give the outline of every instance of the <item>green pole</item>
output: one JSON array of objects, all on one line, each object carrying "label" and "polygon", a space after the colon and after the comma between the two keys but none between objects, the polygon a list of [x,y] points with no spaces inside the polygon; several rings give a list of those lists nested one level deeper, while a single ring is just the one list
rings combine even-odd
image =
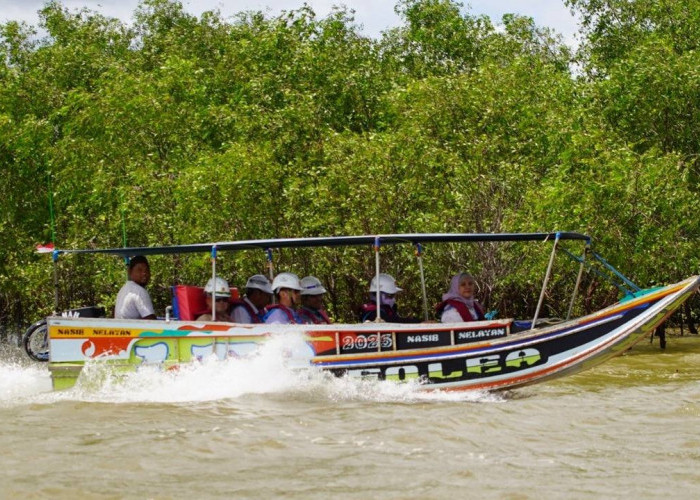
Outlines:
[{"label": "green pole", "polygon": [[56,231],[55,216],[53,198],[53,191],[51,179],[51,173],[47,171],[47,187],[50,216],[51,238],[51,242],[54,247],[52,254],[53,268],[54,300],[54,313],[58,315],[59,307],[59,294],[58,271],[58,252],[55,247],[56,241]]},{"label": "green pole", "polygon": [[51,241],[55,246],[56,238],[55,217],[53,199],[53,192],[51,180],[51,175],[50,171],[47,175],[47,182],[48,198],[50,215],[51,231]]},{"label": "green pole", "polygon": [[[125,213],[123,199],[123,193],[120,189],[120,210],[121,218],[122,234],[122,238],[123,248],[127,248],[127,241],[125,221]],[[124,260],[125,266],[128,266],[129,261],[129,257],[125,255]],[[127,276],[127,281],[129,277],[128,272],[128,267],[126,270]]]},{"label": "green pole", "polygon": [[127,240],[125,222],[125,214],[123,200],[123,193],[120,192],[120,203],[121,221],[122,231],[123,247],[126,248],[127,244]]}]

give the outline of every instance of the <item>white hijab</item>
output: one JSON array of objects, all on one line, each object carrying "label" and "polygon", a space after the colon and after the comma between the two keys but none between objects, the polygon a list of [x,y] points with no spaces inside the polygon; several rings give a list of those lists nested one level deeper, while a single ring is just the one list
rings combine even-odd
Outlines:
[{"label": "white hijab", "polygon": [[478,316],[475,305],[475,301],[474,297],[468,298],[464,298],[459,291],[459,283],[466,277],[475,281],[473,275],[463,272],[453,276],[448,292],[442,296],[443,302],[449,300],[455,300],[464,303],[469,310],[473,318],[477,318]]}]

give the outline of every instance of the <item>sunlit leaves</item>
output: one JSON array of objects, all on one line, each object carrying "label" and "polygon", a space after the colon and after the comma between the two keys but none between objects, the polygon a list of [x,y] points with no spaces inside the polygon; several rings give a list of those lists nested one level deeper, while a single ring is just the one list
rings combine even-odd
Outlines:
[{"label": "sunlit leaves", "polygon": [[[51,238],[47,191],[54,193],[58,247],[68,247],[136,245],[177,244],[209,241],[302,236],[412,232],[589,231],[611,261],[643,283],[679,278],[697,269],[698,212],[698,63],[692,35],[698,27],[693,8],[659,3],[685,24],[680,25],[651,2],[569,1],[583,16],[586,54],[580,76],[569,73],[569,52],[557,34],[526,17],[507,15],[500,21],[471,15],[460,3],[448,0],[401,0],[396,7],[403,23],[374,40],[362,34],[349,9],[340,7],[320,19],[308,5],[274,16],[250,11],[225,19],[216,11],[191,16],[177,0],[144,0],[137,10],[131,27],[88,10],[72,11],[51,1],[40,12],[46,36],[38,40],[30,27],[11,22],[0,26],[0,223],[0,288],[4,297],[43,313],[51,305],[49,264],[32,253],[33,246]],[[483,299],[506,315],[533,312],[546,254],[516,246],[479,245],[471,247],[427,246],[425,267],[430,302],[437,301],[451,274],[465,268],[481,278]],[[276,251],[275,266],[318,275],[330,290],[334,313],[347,320],[364,297],[373,266],[371,248],[338,251]],[[120,261],[66,259],[59,264],[65,305],[94,299],[110,304],[116,284],[124,278]],[[161,308],[168,300],[168,284],[204,281],[209,263],[205,255],[154,260],[154,295]],[[411,248],[383,249],[382,263],[408,291],[403,303],[420,311],[418,268]],[[222,255],[219,269],[240,287],[248,275],[265,271],[263,254]],[[591,278],[579,306],[586,309],[610,299],[610,291]],[[553,282],[550,304],[563,304],[572,284],[564,279]],[[632,21],[642,15],[644,30]]]}]

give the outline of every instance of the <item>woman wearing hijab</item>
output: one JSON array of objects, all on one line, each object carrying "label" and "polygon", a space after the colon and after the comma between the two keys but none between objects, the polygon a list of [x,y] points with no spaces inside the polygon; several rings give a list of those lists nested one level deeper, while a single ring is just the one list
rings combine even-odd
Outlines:
[{"label": "woman wearing hijab", "polygon": [[482,306],[474,299],[474,294],[476,283],[472,275],[463,272],[456,275],[452,278],[449,291],[442,296],[443,301],[437,305],[436,309],[442,323],[450,323],[474,321],[479,321],[485,319]]}]

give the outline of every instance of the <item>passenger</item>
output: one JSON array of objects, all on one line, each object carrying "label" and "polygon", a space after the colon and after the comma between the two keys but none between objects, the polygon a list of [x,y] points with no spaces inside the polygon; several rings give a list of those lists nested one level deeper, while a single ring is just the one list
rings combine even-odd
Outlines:
[{"label": "passenger", "polygon": [[115,308],[115,318],[120,319],[156,319],[153,305],[149,294],[145,288],[150,280],[150,267],[148,261],[145,256],[139,255],[131,258],[128,265],[128,280],[122,287],[118,293]]},{"label": "passenger", "polygon": [[474,295],[476,283],[472,275],[463,272],[456,275],[452,278],[449,291],[443,295],[441,303],[436,306],[436,310],[442,323],[449,323],[475,321],[485,320],[483,308],[475,299]]},{"label": "passenger", "polygon": [[298,324],[302,323],[293,307],[299,305],[301,286],[298,276],[292,273],[284,272],[277,275],[272,282],[272,288],[277,299],[277,303],[267,307],[266,312],[263,318],[263,322],[269,324]]},{"label": "passenger", "polygon": [[234,322],[243,324],[262,323],[262,317],[264,313],[264,308],[271,303],[273,291],[269,281],[264,275],[257,274],[250,277],[246,284],[246,293],[242,298],[234,301],[231,313]]},{"label": "passenger", "polygon": [[303,323],[310,324],[330,324],[331,322],[323,306],[324,295],[327,291],[318,279],[312,276],[306,276],[301,281],[301,300],[302,306],[297,312]]},{"label": "passenger", "polygon": [[228,315],[228,310],[230,303],[231,296],[230,289],[228,282],[220,277],[209,279],[204,289],[207,307],[207,312],[197,317],[197,321],[212,321],[212,300],[215,300],[216,317],[215,321],[220,322],[233,322],[232,318]]},{"label": "passenger", "polygon": [[[395,295],[403,289],[397,287],[394,279],[390,274],[380,273],[379,278],[380,304],[380,318],[386,322],[395,323],[418,323],[422,320],[412,317],[402,317],[398,315]],[[375,276],[371,281],[369,290],[370,294],[370,300],[362,306],[360,322],[373,321],[376,319],[376,305],[377,277]]]}]

